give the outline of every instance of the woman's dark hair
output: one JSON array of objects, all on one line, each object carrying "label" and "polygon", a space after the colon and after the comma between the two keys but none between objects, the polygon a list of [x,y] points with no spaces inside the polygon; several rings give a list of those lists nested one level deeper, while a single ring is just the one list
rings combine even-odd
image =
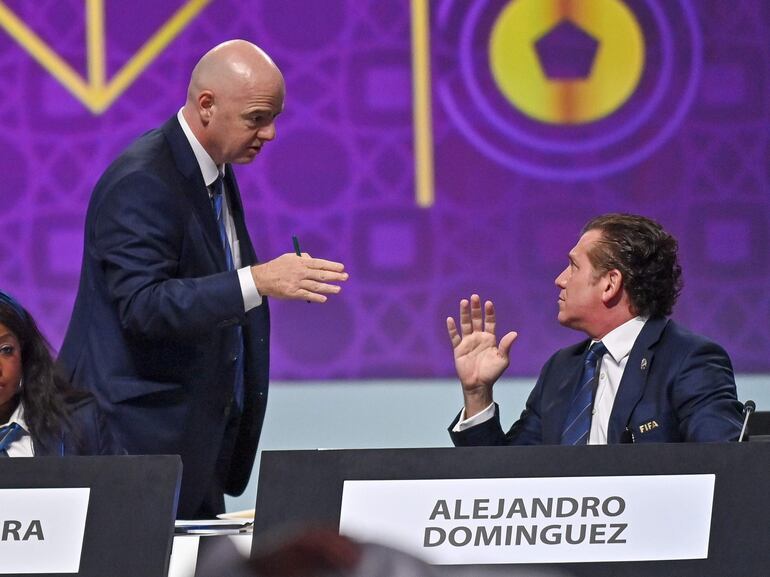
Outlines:
[{"label": "woman's dark hair", "polygon": [[0,290],[0,322],[8,328],[17,338],[21,349],[22,371],[23,380],[19,395],[24,408],[24,419],[33,437],[38,441],[59,436],[63,428],[70,428],[67,406],[67,401],[87,396],[71,389],[57,372],[52,356],[50,345],[40,332],[33,318],[13,297]]},{"label": "woman's dark hair", "polygon": [[635,313],[643,316],[656,317],[669,316],[682,288],[681,269],[677,258],[678,245],[676,239],[668,233],[657,223],[645,217],[626,214],[606,214],[593,219],[584,226],[582,233],[592,230],[599,230],[602,236],[587,256],[599,274],[615,269],[622,273],[624,285]]}]

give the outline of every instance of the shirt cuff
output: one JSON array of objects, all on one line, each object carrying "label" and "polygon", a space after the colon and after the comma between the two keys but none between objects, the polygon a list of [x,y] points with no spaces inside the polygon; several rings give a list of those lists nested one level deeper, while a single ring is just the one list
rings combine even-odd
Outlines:
[{"label": "shirt cuff", "polygon": [[452,430],[454,432],[460,432],[489,420],[493,418],[495,414],[495,404],[493,401],[489,406],[482,411],[467,419],[465,417],[465,412],[464,408],[461,410],[458,421]]},{"label": "shirt cuff", "polygon": [[251,267],[247,266],[238,270],[238,276],[243,299],[245,312],[247,312],[254,308],[262,304],[262,298],[257,289],[251,272]]}]

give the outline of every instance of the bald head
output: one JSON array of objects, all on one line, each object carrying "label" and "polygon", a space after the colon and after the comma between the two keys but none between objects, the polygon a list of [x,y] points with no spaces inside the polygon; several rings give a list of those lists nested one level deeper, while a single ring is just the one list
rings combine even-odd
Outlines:
[{"label": "bald head", "polygon": [[231,40],[214,47],[201,58],[192,72],[183,113],[195,136],[218,165],[227,162],[247,163],[251,161],[265,142],[273,139],[275,135],[275,118],[283,109],[284,83],[282,74],[270,57],[256,45],[243,40]]},{"label": "bald head", "polygon": [[188,89],[187,102],[194,101],[201,91],[208,90],[215,92],[233,90],[245,85],[254,84],[261,81],[270,80],[283,83],[282,75],[276,65],[268,55],[256,45],[244,40],[231,40],[218,45],[205,54],[199,61],[193,69]]}]

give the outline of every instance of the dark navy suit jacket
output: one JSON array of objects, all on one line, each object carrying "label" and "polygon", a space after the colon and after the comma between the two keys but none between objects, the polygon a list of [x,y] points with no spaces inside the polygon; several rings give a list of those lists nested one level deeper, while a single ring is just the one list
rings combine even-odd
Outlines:
[{"label": "dark navy suit jacket", "polygon": [[[737,397],[732,366],[725,350],[712,341],[688,331],[668,318],[648,319],[633,346],[613,405],[608,428],[608,443],[628,442],[632,433],[634,442],[700,442],[736,440],[740,432],[742,406]],[[546,363],[519,419],[506,434],[502,430],[497,407],[493,419],[458,433],[452,432],[456,419],[449,428],[454,444],[459,446],[559,444],[563,427],[582,368],[582,360],[590,339],[557,352]]]},{"label": "dark navy suit jacket", "polygon": [[[180,454],[183,460],[183,474],[178,516],[192,517],[216,494],[221,502],[224,493],[241,494],[251,473],[267,401],[269,358],[269,317],[267,300],[246,314],[236,271],[227,271],[226,258],[205,184],[192,150],[175,116],[161,127],[140,137],[106,170],[94,189],[86,217],[84,255],[78,295],[59,359],[72,384],[92,390],[122,445],[132,454]],[[240,248],[242,267],[257,262],[247,231],[239,191],[231,168],[226,166],[225,181]],[[245,409],[238,419],[231,419],[238,324],[242,325],[245,354]]]},{"label": "dark navy suit jacket", "polygon": [[124,450],[120,447],[106,423],[104,417],[93,398],[89,397],[69,404],[69,426],[62,428],[61,432],[53,436],[41,438],[33,437],[33,445],[35,456],[75,456],[98,455],[117,455],[124,454]]}]

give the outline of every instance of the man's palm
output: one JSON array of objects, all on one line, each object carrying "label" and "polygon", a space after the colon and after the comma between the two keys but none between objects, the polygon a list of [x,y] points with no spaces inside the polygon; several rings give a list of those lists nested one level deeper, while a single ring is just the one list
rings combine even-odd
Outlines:
[{"label": "man's palm", "polygon": [[463,299],[460,304],[460,331],[453,317],[447,318],[447,329],[453,347],[456,370],[466,393],[479,392],[484,389],[491,391],[492,386],[509,364],[509,355],[511,346],[518,334],[510,331],[501,340],[498,347],[495,331],[496,323],[494,304],[490,301],[485,301],[483,312],[479,296],[475,294],[468,300]]},{"label": "man's palm", "polygon": [[509,359],[507,355],[503,355],[498,348],[495,335],[488,333],[474,333],[463,338],[461,342],[454,350],[454,354],[456,369],[461,382],[465,388],[474,388],[480,386],[492,386],[509,365]]}]

